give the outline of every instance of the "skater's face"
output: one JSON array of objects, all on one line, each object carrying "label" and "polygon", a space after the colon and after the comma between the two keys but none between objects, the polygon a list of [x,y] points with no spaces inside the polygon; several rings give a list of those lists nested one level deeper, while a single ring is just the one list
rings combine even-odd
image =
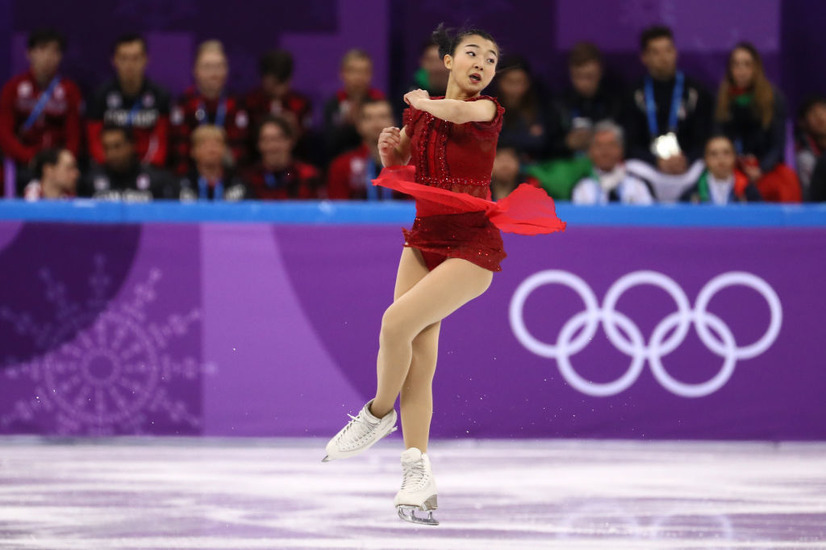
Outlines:
[{"label": "skater's face", "polygon": [[706,147],[705,156],[705,162],[709,170],[714,177],[718,179],[726,179],[730,177],[734,170],[736,158],[733,146],[730,140],[726,138],[714,138],[709,141]]},{"label": "skater's face", "polygon": [[451,72],[450,78],[464,91],[472,95],[476,95],[489,85],[494,76],[499,56],[496,43],[479,35],[469,35],[462,38],[452,54],[445,56],[445,65]]}]

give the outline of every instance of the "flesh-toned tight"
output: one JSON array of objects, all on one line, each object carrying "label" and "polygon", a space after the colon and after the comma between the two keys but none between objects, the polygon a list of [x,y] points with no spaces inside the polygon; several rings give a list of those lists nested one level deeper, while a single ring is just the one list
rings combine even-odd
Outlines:
[{"label": "flesh-toned tight", "polygon": [[382,417],[392,409],[399,394],[402,426],[406,448],[416,447],[423,452],[427,451],[432,411],[432,383],[436,367],[441,320],[468,302],[484,293],[491,284],[492,272],[463,259],[449,258],[429,272],[419,250],[406,247],[402,253],[397,275],[393,304],[385,311],[382,321],[377,367],[377,393],[370,410],[375,416]]}]

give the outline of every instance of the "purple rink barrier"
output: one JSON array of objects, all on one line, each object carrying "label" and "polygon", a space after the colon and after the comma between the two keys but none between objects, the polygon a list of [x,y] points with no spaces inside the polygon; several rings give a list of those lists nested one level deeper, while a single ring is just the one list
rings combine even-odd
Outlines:
[{"label": "purple rink barrier", "polygon": [[[184,434],[219,436],[328,436],[372,395],[380,318],[390,299],[402,240],[399,226],[410,224],[410,205],[393,206],[345,224],[314,220],[307,211],[368,212],[365,208],[330,205],[251,205],[215,211],[254,223],[193,222],[207,210],[177,206],[79,205],[75,207],[0,206],[0,381],[0,432],[56,435]],[[560,205],[560,216],[570,222],[565,234],[534,237],[505,236],[508,257],[488,292],[444,322],[435,383],[434,437],[561,437],[826,440],[826,380],[822,339],[826,296],[818,284],[826,270],[826,210],[815,210],[807,223],[793,224],[783,208],[717,210],[674,208],[649,210],[579,209]],[[774,222],[737,228],[703,225],[705,219],[747,222],[756,211]],[[637,224],[610,222],[631,212]]]}]

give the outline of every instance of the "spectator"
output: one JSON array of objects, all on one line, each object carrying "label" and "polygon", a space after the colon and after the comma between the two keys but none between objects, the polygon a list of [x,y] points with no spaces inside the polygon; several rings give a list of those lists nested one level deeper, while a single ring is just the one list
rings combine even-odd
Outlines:
[{"label": "spectator", "polygon": [[528,163],[534,162],[546,156],[548,147],[547,122],[548,116],[536,84],[530,72],[527,61],[523,57],[511,56],[503,59],[497,71],[496,82],[498,99],[505,110],[503,124],[498,143],[500,147],[511,147],[517,150],[521,161]]},{"label": "spectator", "polygon": [[826,147],[826,96],[813,96],[805,101],[799,112],[798,121],[798,133],[796,147],[796,154],[797,170],[803,190],[804,200],[810,200],[810,185],[815,166]]},{"label": "spectator", "polygon": [[250,185],[253,198],[269,200],[290,199],[309,199],[318,197],[320,182],[320,174],[314,166],[295,160],[292,155],[295,139],[294,128],[288,120],[282,117],[270,115],[263,119],[259,126],[257,144],[261,159],[259,163],[246,172],[245,179]]},{"label": "spectator", "polygon": [[595,124],[588,151],[588,155],[592,163],[592,173],[587,177],[579,181],[573,189],[572,200],[575,204],[602,204],[613,203],[649,205],[654,203],[654,198],[647,184],[637,176],[628,173],[623,162],[623,129],[609,119]]},{"label": "spectator", "polygon": [[437,44],[430,39],[423,45],[419,59],[419,66],[414,76],[413,83],[409,89],[424,89],[432,96],[444,96],[446,91],[449,71],[445,66],[442,58],[439,54],[439,48]]},{"label": "spectator", "polygon": [[674,202],[686,188],[696,181],[702,171],[701,155],[710,130],[712,117],[710,96],[697,82],[677,69],[677,52],[671,30],[667,27],[655,26],[645,30],[641,36],[641,59],[648,73],[640,84],[633,90],[626,121],[629,157],[641,160],[641,163],[626,163],[629,170],[638,170],[639,175],[653,184],[658,199],[663,202]]},{"label": "spectator", "polygon": [[499,200],[506,197],[521,183],[527,183],[536,187],[540,187],[539,183],[537,179],[523,174],[520,169],[520,163],[518,153],[513,147],[497,147],[497,150],[493,165],[491,181],[491,192],[492,200]]},{"label": "spectator", "polygon": [[294,63],[292,54],[286,50],[280,49],[267,52],[259,59],[260,87],[247,95],[246,106],[250,118],[251,128],[259,128],[264,118],[271,115],[284,117],[291,125],[297,141],[300,145],[312,128],[312,107],[309,98],[291,89]]},{"label": "spectator", "polygon": [[696,183],[684,192],[680,199],[682,202],[709,203],[723,205],[735,202],[761,202],[761,195],[755,186],[741,171],[737,170],[737,160],[734,145],[726,135],[712,137],[707,143],[704,157],[706,168]]},{"label": "spectator", "polygon": [[742,41],[731,52],[728,61],[726,75],[720,86],[715,118],[721,132],[728,136],[734,144],[740,169],[758,189],[765,200],[773,202],[798,202],[802,200],[800,184],[795,172],[783,163],[785,151],[785,102],[779,92],[766,78],[761,58],[754,46]]},{"label": "spectator", "polygon": [[228,142],[228,163],[239,167],[247,161],[246,146],[246,139],[249,120],[247,112],[241,105],[237,97],[227,91],[226,86],[229,68],[222,44],[216,40],[202,42],[198,49],[193,72],[195,85],[186,90],[174,109],[171,117],[172,127],[171,132],[173,148],[173,166],[176,174],[186,174],[190,169],[192,156],[190,152],[191,137],[194,130],[201,125],[214,125],[224,129]]},{"label": "spectator", "polygon": [[561,96],[554,100],[549,129],[550,151],[552,157],[569,158],[575,156],[584,156],[587,152],[591,138],[592,127],[599,121],[606,120],[621,121],[622,103],[621,96],[608,90],[603,77],[603,59],[600,51],[593,43],[581,42],[574,46],[570,53],[568,60],[570,79],[570,86]]},{"label": "spectator", "polygon": [[89,174],[82,180],[80,195],[103,200],[121,200],[129,202],[137,202],[148,201],[154,198],[169,198],[172,182],[169,174],[148,164],[141,163],[136,151],[135,139],[131,128],[127,126],[113,125],[103,127],[98,136],[103,154],[103,161],[97,166],[93,167]]},{"label": "spectator", "polygon": [[97,163],[105,162],[105,154],[100,135],[104,126],[116,126],[130,129],[134,139],[134,148],[140,162],[162,167],[167,165],[170,101],[168,92],[145,76],[148,59],[147,43],[143,37],[137,34],[124,34],[117,39],[113,48],[112,61],[117,76],[99,89],[88,106],[87,134],[90,154]]},{"label": "spectator", "polygon": [[213,124],[204,124],[196,127],[191,134],[191,153],[193,161],[193,167],[187,175],[180,180],[180,185],[169,198],[179,198],[183,201],[203,200],[218,201],[236,201],[250,198],[250,193],[247,186],[225,163],[228,153],[227,139],[223,128]]},{"label": "spectator", "polygon": [[356,117],[359,105],[367,99],[384,99],[384,94],[371,86],[372,78],[372,59],[364,50],[352,49],[345,54],[340,65],[340,76],[343,86],[335,95],[326,102],[324,109],[324,123],[325,141],[328,159],[359,145],[361,140],[355,127]]},{"label": "spectator", "polygon": [[822,155],[818,159],[812,174],[809,193],[809,200],[812,202],[826,202],[826,156]]},{"label": "spectator", "polygon": [[51,148],[65,148],[75,156],[78,152],[81,134],[80,108],[82,102],[81,93],[74,82],[58,74],[65,46],[65,38],[55,30],[36,30],[29,35],[27,47],[29,70],[12,78],[4,85],[0,94],[0,148],[6,157],[14,160],[18,168],[18,180],[26,183],[30,178],[25,169],[39,151]]},{"label": "spectator", "polygon": [[38,152],[33,159],[33,173],[34,179],[26,185],[24,192],[24,198],[29,201],[35,201],[43,199],[60,199],[71,198],[75,196],[79,172],[75,157],[69,149],[47,148]]},{"label": "spectator", "polygon": [[371,182],[379,175],[382,165],[378,150],[378,139],[382,129],[395,125],[391,104],[386,100],[381,100],[366,100],[361,106],[356,124],[357,130],[362,139],[361,145],[357,148],[340,155],[333,160],[328,171],[327,190],[329,199],[383,200],[395,197],[391,189],[373,186]]}]

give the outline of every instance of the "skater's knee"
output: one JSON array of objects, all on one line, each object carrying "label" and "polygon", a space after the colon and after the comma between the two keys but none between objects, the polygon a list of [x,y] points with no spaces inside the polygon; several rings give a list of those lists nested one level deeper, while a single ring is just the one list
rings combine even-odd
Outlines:
[{"label": "skater's knee", "polygon": [[382,318],[380,337],[381,343],[397,342],[412,342],[414,334],[404,316],[402,311],[392,305],[385,312]]}]

